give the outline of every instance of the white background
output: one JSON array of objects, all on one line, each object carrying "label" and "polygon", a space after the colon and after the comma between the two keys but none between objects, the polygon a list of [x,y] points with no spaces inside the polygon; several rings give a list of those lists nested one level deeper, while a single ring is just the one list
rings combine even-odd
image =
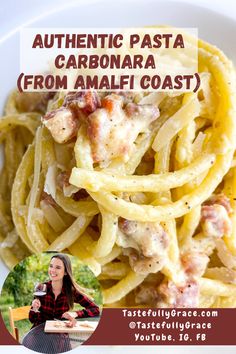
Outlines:
[{"label": "white background", "polygon": [[[172,0],[172,2],[155,0],[119,0],[115,1],[103,0],[80,0],[76,1],[56,0],[2,0],[0,10],[0,50],[1,58],[0,75],[1,79],[0,92],[0,110],[3,106],[4,101],[10,89],[14,87],[18,71],[19,60],[18,45],[18,33],[21,25],[36,27],[40,24],[45,27],[51,24],[61,27],[78,27],[85,26],[87,19],[89,28],[91,25],[105,27],[143,25],[147,24],[150,17],[152,25],[167,23],[182,27],[198,27],[201,37],[219,46],[236,62],[236,0]],[[149,354],[156,353],[161,354],[167,352],[171,354],[200,353],[218,354],[225,353],[236,353],[236,347],[205,347],[201,346],[195,347],[156,347],[152,346],[146,347],[91,347],[82,346],[72,351],[72,353],[97,354],[119,354],[124,352],[132,354],[140,354],[148,350]],[[0,351],[6,353],[33,353],[23,347],[17,346],[1,346]],[[0,287],[4,281],[7,271],[3,264],[0,264]],[[186,11],[179,11],[181,3],[187,3]],[[193,4],[199,7],[191,9],[188,4]],[[78,18],[80,22],[76,24],[76,11],[78,11]],[[86,16],[83,16],[84,6],[86,7]],[[110,330],[116,330],[115,326]],[[72,21],[70,26],[70,15]]]},{"label": "white background", "polygon": [[[42,17],[51,12],[59,11],[65,7],[67,7],[71,4],[75,3],[75,4],[79,3],[90,2],[96,3],[98,1],[94,0],[48,0],[1,0],[0,19],[0,36],[5,35],[24,23],[33,22],[35,18]],[[231,17],[236,18],[236,4],[235,0],[181,0],[181,2],[193,4],[197,4],[204,7],[220,12],[220,13]],[[137,3],[137,0],[127,0],[126,3],[130,2]],[[171,0],[174,2],[178,2],[178,0]],[[107,26],[106,24],[103,26]]]}]

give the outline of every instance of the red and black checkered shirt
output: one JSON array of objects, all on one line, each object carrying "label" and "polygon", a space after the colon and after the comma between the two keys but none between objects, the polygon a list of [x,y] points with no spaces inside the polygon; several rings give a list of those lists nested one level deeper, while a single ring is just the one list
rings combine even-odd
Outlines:
[{"label": "red and black checkered shirt", "polygon": [[[40,297],[41,306],[39,309],[40,312],[34,312],[31,307],[29,314],[29,320],[33,323],[33,327],[34,327],[48,320],[61,319],[63,314],[69,310],[69,307],[67,298],[64,287],[61,292],[56,299],[54,294],[52,290],[52,285],[51,281],[46,282],[47,288],[47,294]],[[74,290],[74,302],[79,304],[85,308],[82,310],[76,311],[78,317],[82,318],[83,317],[91,317],[99,315],[99,307],[87,297],[76,290]]]}]

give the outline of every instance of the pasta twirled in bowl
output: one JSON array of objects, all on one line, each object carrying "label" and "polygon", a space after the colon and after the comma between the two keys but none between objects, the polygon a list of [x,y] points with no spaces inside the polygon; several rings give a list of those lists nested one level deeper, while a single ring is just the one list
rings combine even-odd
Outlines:
[{"label": "pasta twirled in bowl", "polygon": [[201,79],[201,86],[197,93],[168,93],[164,92],[142,93],[131,92],[103,93],[93,91],[50,94],[19,94],[15,92],[10,96],[1,123],[1,141],[4,146],[4,166],[1,173],[1,202],[0,219],[1,255],[10,268],[28,254],[47,250],[54,251],[67,251],[78,257],[92,269],[99,278],[103,287],[104,303],[108,306],[199,307],[236,307],[236,166],[234,156],[236,141],[236,93],[235,73],[231,62],[216,48],[199,40],[199,71]]}]

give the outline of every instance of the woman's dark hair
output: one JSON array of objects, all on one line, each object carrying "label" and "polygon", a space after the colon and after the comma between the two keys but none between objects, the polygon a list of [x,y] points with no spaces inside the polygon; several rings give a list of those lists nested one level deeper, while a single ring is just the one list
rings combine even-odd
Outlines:
[{"label": "woman's dark hair", "polygon": [[65,268],[65,274],[63,278],[63,284],[66,294],[68,300],[68,304],[71,309],[73,308],[74,302],[74,298],[73,294],[75,290],[79,291],[80,293],[85,294],[83,290],[76,282],[73,277],[72,270],[71,261],[69,256],[65,254],[59,253],[52,256],[51,259],[56,258],[60,259],[63,263]]}]

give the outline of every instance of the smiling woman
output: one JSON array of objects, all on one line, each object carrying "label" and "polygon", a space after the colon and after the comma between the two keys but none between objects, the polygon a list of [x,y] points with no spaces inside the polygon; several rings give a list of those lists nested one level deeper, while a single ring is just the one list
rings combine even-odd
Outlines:
[{"label": "smiling woman", "polygon": [[[99,283],[89,269],[76,258],[60,253],[42,253],[27,258],[15,267],[13,271],[8,276],[3,286],[2,297],[9,297],[10,293],[16,294],[15,304],[11,304],[10,319],[11,331],[15,338],[15,327],[19,326],[14,324],[14,314],[21,310],[28,311],[28,317],[32,327],[28,334],[24,329],[24,335],[23,340],[21,331],[19,341],[25,346],[33,350],[46,353],[59,353],[60,351],[70,350],[72,345],[77,345],[88,338],[91,333],[91,329],[95,330],[100,314],[100,309],[91,296],[95,296],[97,301],[100,306],[102,301]],[[91,323],[89,333],[82,338],[78,337],[80,332],[80,326],[82,326],[86,317]],[[77,342],[73,343],[73,340],[68,336],[71,331],[79,338]],[[31,306],[18,307],[24,305],[28,305],[31,300],[33,283],[34,285],[34,297]],[[86,288],[77,283],[86,284]],[[6,316],[2,315],[6,323],[7,325]],[[60,324],[59,329],[56,328],[58,323]],[[47,281],[47,273],[50,279]],[[57,334],[58,331],[64,334]],[[55,335],[48,333],[56,333]]]},{"label": "smiling woman", "polygon": [[91,317],[100,315],[98,306],[89,299],[83,292],[80,287],[73,278],[70,258],[65,254],[57,254],[51,257],[48,273],[51,280],[46,283],[47,290],[44,296],[40,300],[38,299],[33,300],[29,316],[30,321],[33,323],[33,327],[45,322],[46,320],[64,318],[69,320],[68,326],[72,327],[76,325],[76,320],[69,314],[68,310],[73,308],[75,302],[86,308],[76,312],[75,317]]}]

